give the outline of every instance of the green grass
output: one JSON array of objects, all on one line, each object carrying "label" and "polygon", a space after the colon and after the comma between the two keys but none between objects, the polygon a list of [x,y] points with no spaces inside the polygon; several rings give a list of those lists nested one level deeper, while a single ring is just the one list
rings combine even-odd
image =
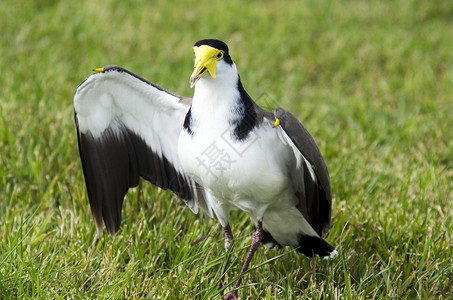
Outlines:
[{"label": "green grass", "polygon": [[[220,298],[217,288],[221,275],[220,270],[225,257],[221,225],[202,214],[196,216],[169,192],[160,191],[146,182],[128,194],[124,204],[121,232],[112,238],[106,234],[94,245],[95,231],[89,208],[77,147],[72,105],[74,89],[91,73],[92,68],[110,64],[121,65],[179,94],[191,96],[188,80],[192,70],[192,44],[199,39],[213,36],[229,43],[246,89],[264,105],[278,104],[294,112],[316,139],[330,170],[334,200],[332,226],[328,241],[338,249],[339,255],[333,260],[308,259],[289,249],[269,251],[260,246],[238,294],[244,299],[284,299],[453,298],[453,38],[453,1],[440,1],[265,1],[245,4],[238,0],[215,3],[211,1],[103,1],[19,1],[5,0],[0,4],[0,298],[120,298],[203,299]],[[232,214],[233,232],[237,238],[225,284],[233,285],[248,248],[253,230],[246,215]],[[191,243],[204,234],[210,237],[191,248]]]}]

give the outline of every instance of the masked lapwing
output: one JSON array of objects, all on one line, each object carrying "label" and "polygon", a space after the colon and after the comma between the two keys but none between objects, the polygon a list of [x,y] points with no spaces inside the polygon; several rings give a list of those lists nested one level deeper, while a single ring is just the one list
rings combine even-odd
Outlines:
[{"label": "masked lapwing", "polygon": [[[206,39],[194,44],[195,66],[189,82],[194,89],[193,99],[179,96],[121,67],[111,66],[97,69],[76,90],[74,102],[79,148],[91,209],[98,233],[102,232],[103,222],[111,235],[119,231],[123,199],[129,188],[137,186],[140,176],[163,189],[170,189],[186,203],[193,212],[197,213],[200,206],[210,217],[216,217],[224,229],[226,250],[233,240],[228,214],[233,210],[243,211],[249,216],[256,230],[252,237],[252,244],[241,271],[245,272],[260,242],[268,248],[290,246],[309,257],[316,255],[326,258],[333,257],[337,251],[323,239],[329,231],[331,214],[331,188],[329,174],[323,158],[314,140],[301,123],[288,111],[277,107],[273,113],[260,108],[245,90],[226,44],[218,40]],[[241,276],[225,299],[236,298]]]}]

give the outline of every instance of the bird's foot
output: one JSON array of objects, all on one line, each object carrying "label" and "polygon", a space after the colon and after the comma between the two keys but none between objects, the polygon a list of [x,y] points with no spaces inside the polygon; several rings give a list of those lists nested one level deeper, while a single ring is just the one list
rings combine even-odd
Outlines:
[{"label": "bird's foot", "polygon": [[237,291],[235,291],[237,290],[233,291],[226,295],[223,299],[224,300],[236,300],[238,298],[237,295]]},{"label": "bird's foot", "polygon": [[190,246],[192,247],[196,245],[204,240],[210,236],[208,235],[204,235],[206,236],[203,236],[191,243]]}]

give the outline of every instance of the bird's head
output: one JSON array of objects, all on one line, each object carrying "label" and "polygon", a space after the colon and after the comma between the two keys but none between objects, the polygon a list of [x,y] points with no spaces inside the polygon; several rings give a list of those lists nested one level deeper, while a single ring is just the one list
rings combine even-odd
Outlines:
[{"label": "bird's head", "polygon": [[212,78],[216,78],[216,68],[218,72],[223,66],[231,66],[233,63],[229,54],[228,46],[223,42],[218,40],[212,39],[199,40],[201,41],[196,42],[193,48],[195,57],[194,70],[190,78],[190,83],[191,87],[194,87],[198,80],[207,74]]}]

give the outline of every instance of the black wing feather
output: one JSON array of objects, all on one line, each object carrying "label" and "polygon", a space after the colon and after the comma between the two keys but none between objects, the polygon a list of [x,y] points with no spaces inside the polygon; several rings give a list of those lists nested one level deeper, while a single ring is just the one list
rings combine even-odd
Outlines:
[{"label": "black wing feather", "polygon": [[297,192],[300,201],[298,208],[316,232],[321,236],[325,236],[329,230],[331,214],[331,206],[332,200],[330,179],[327,167],[323,158],[313,138],[297,118],[287,111],[282,108],[275,109],[275,117],[279,119],[282,128],[300,152],[311,165],[315,173],[317,181],[313,181],[310,175],[307,165],[303,163],[304,182],[303,183],[304,189]]}]

